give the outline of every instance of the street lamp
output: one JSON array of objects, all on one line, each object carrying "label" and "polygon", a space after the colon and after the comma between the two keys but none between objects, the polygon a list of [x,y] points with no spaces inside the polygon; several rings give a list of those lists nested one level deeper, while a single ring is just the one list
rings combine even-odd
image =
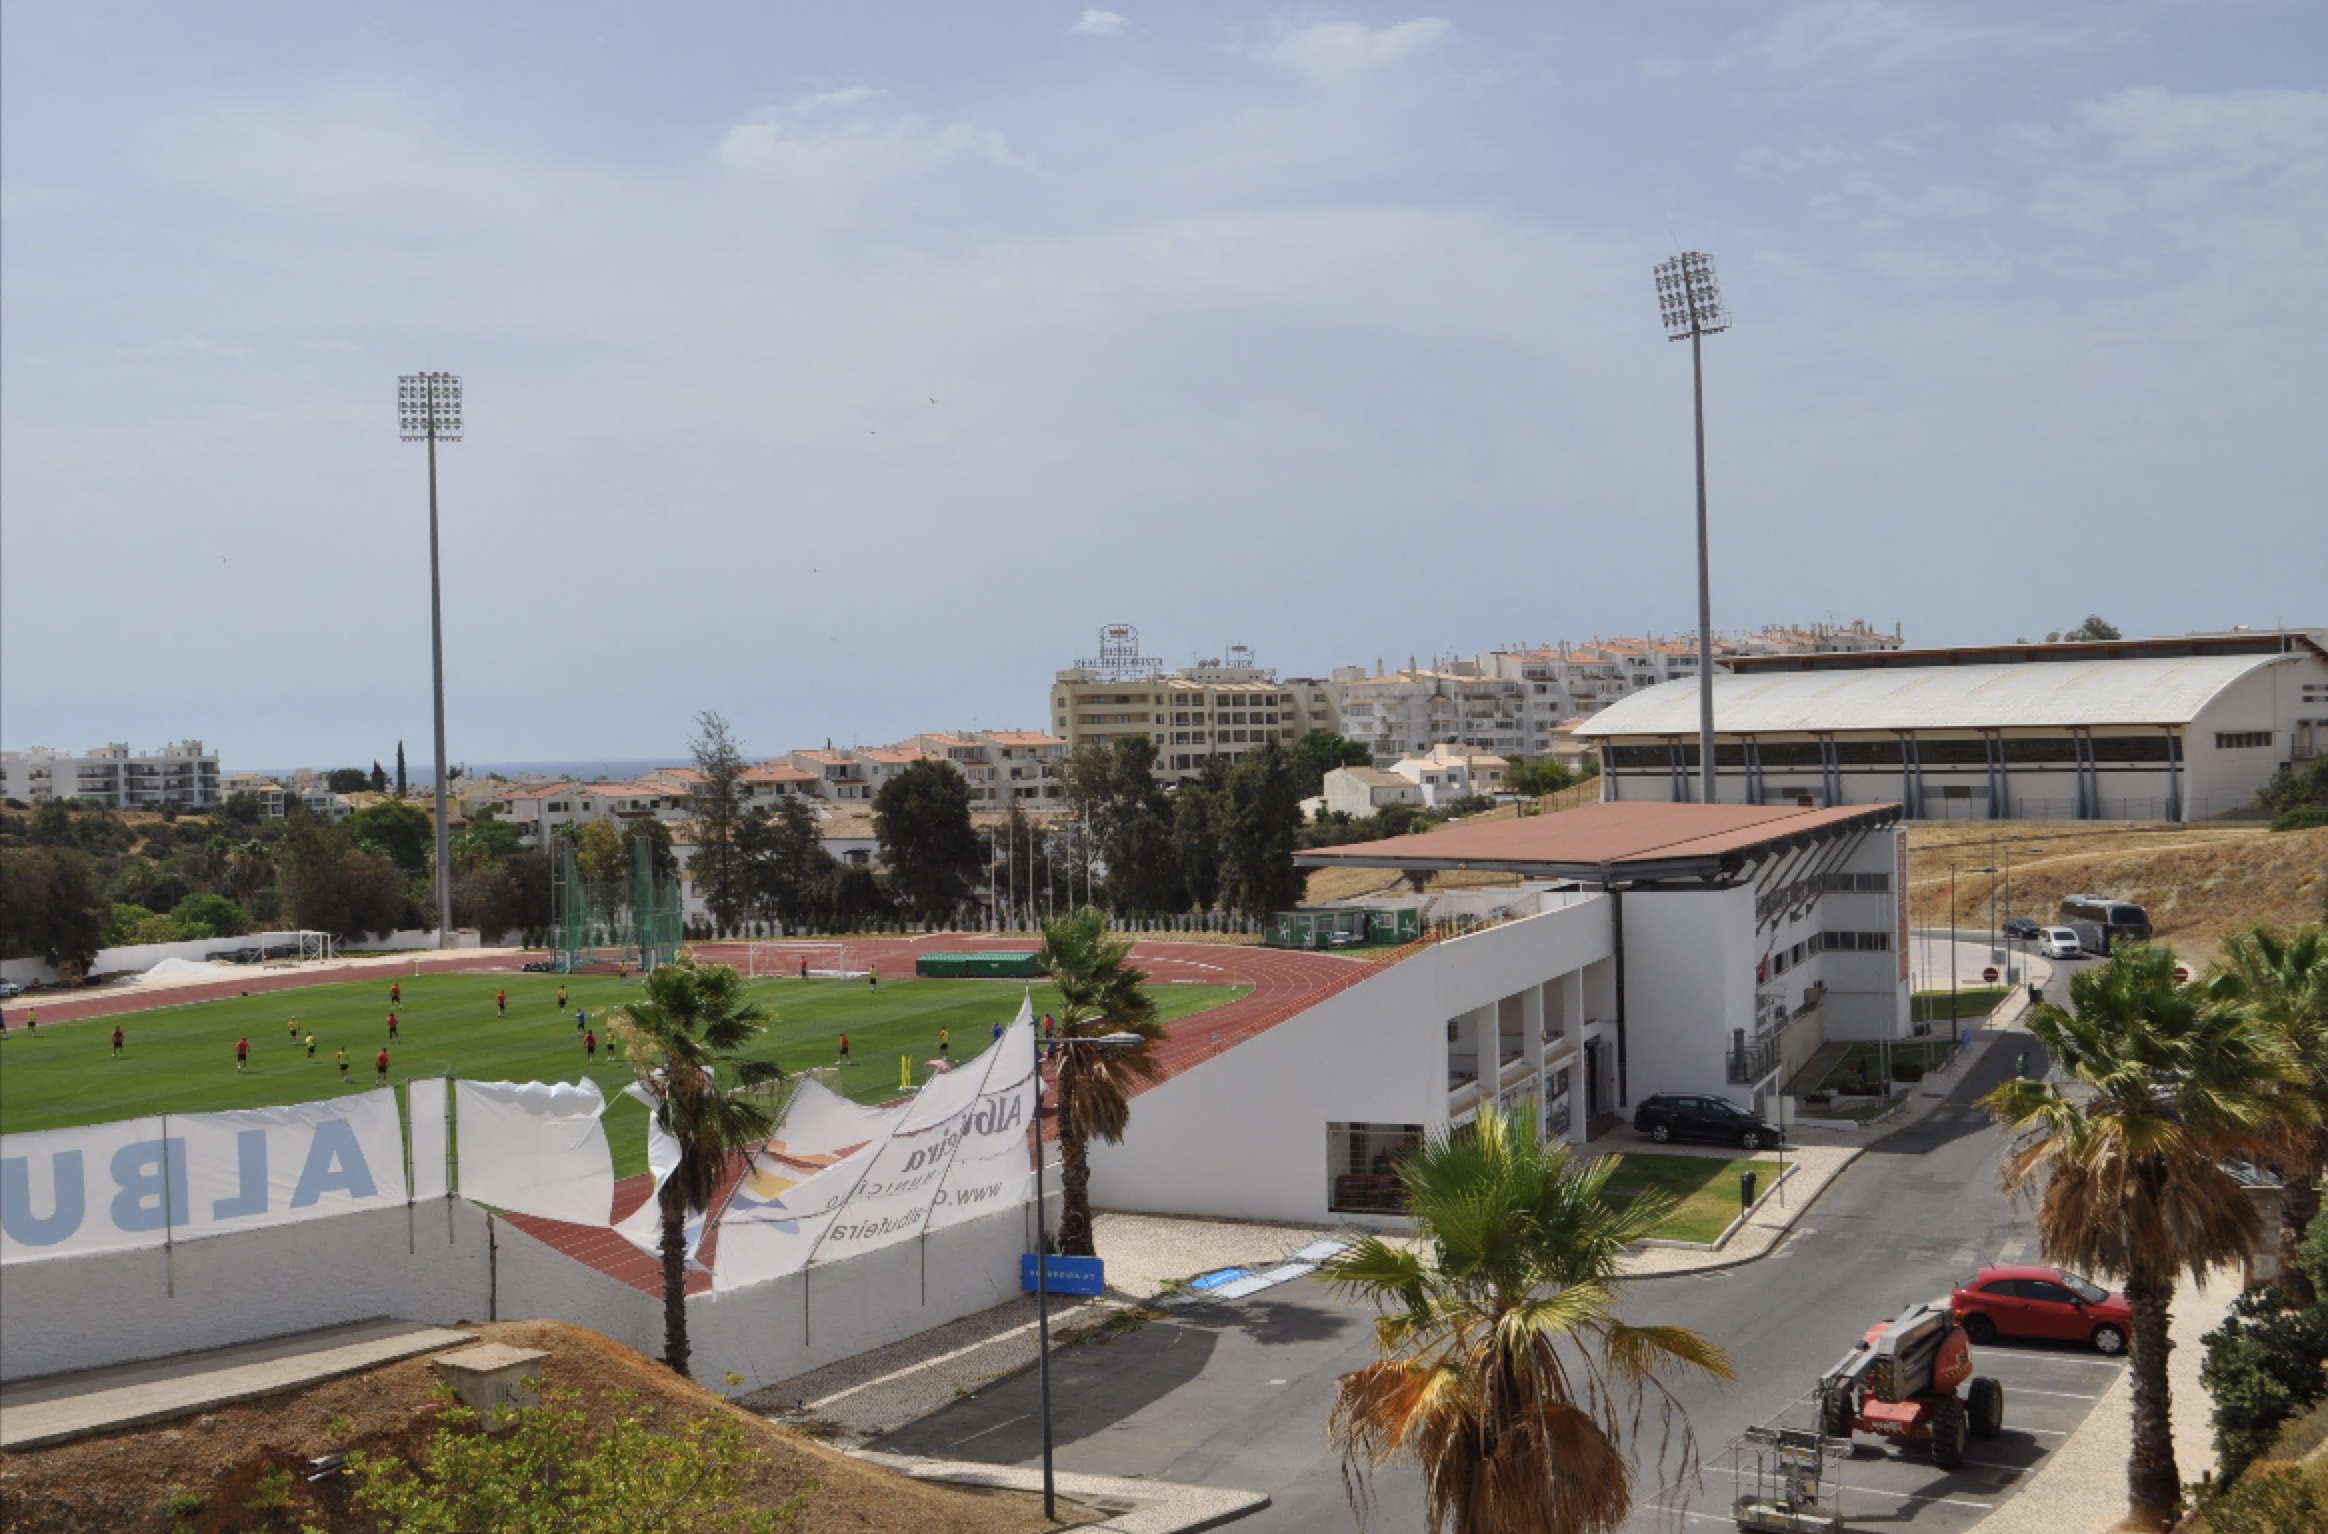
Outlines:
[{"label": "street lamp", "polygon": [[1696,458],[1701,787],[1702,802],[1715,803],[1717,794],[1712,693],[1713,662],[1708,538],[1702,355],[1702,337],[1729,329],[1729,317],[1721,307],[1712,258],[1704,253],[1686,252],[1659,264],[1654,270],[1662,317],[1670,341],[1688,340],[1692,347]]},{"label": "street lamp", "polygon": [[447,805],[447,772],[444,703],[436,446],[439,441],[459,441],[463,432],[460,378],[447,372],[425,372],[399,376],[399,413],[402,438],[407,442],[426,441],[428,451],[432,664],[434,687],[434,795],[439,949],[452,947],[450,841]]},{"label": "street lamp", "polygon": [[[1042,1420],[1042,1462],[1045,1520],[1056,1522],[1053,1462],[1053,1428],[1048,1347],[1047,1223],[1045,1209],[1044,1154],[1041,1147],[1041,1071],[1046,1043],[1039,1028],[1032,1033],[1037,1090],[1035,1156],[1037,1182],[1036,1215],[1037,1226],[1036,1287],[1038,1306],[1038,1360],[1040,1411]],[[1088,1037],[1061,1036],[1049,1041],[1061,1047],[1138,1048],[1146,1041],[1139,1035],[1125,1031]]]}]

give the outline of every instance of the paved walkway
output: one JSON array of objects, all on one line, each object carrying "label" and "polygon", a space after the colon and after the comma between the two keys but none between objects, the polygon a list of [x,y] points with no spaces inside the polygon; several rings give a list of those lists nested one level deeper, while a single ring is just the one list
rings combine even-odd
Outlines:
[{"label": "paved walkway", "polygon": [[423,1353],[447,1350],[475,1342],[474,1335],[400,1321],[378,1320],[166,1358],[20,1382],[0,1388],[0,1449],[28,1449],[195,1413],[308,1386]]}]

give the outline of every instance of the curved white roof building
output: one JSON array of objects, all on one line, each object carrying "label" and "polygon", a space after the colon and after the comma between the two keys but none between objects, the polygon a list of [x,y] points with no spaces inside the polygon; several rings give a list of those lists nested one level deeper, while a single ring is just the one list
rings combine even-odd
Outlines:
[{"label": "curved white roof building", "polygon": [[[1746,661],[1714,679],[1717,773],[1724,802],[1841,805],[1898,801],[1914,818],[2193,819],[2242,811],[2279,766],[2328,753],[2328,654],[2310,634],[2243,634],[2181,640],[1786,658],[1778,665]],[[1684,801],[1696,795],[1698,686],[1688,679],[1623,698],[1576,731],[1601,744],[1606,799]]]}]

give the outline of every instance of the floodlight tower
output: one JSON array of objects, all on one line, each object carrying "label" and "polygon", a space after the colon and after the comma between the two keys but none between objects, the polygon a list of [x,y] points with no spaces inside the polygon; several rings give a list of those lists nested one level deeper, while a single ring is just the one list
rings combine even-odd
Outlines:
[{"label": "floodlight tower", "polygon": [[434,688],[434,800],[436,839],[436,872],[439,948],[452,947],[450,842],[447,803],[447,765],[445,729],[436,447],[439,441],[460,441],[462,432],[461,381],[447,371],[400,375],[398,403],[402,440],[426,442],[428,450],[429,525],[432,661]]},{"label": "floodlight tower", "polygon": [[1701,801],[1714,804],[1717,797],[1712,691],[1713,664],[1708,539],[1702,353],[1702,337],[1729,329],[1729,317],[1721,308],[1712,258],[1704,253],[1686,252],[1657,265],[1654,271],[1663,320],[1670,341],[1688,340],[1692,347],[1696,454]]}]

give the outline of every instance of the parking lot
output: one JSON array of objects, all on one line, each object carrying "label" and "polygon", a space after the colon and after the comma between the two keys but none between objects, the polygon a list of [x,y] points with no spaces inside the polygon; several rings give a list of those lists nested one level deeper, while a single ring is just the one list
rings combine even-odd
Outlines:
[{"label": "parking lot", "polygon": [[[2077,1426],[2126,1364],[2081,1350],[2038,1344],[1999,1343],[1975,1350],[1978,1371],[2003,1383],[2006,1403],[2004,1427],[1994,1439],[1972,1442],[1964,1466],[1951,1473],[1936,1468],[1926,1446],[1900,1444],[1864,1435],[1854,1438],[1851,1457],[1832,1467],[1847,1528],[1908,1526],[1936,1534],[1968,1529],[2009,1497],[2052,1449]],[[1705,1469],[1696,1486],[1668,1489],[1650,1501],[1629,1527],[1645,1532],[1657,1526],[1657,1514],[1682,1513],[1689,1521],[1732,1525],[1731,1501],[1737,1486],[1732,1455],[1709,1444],[1704,1451]],[[1766,1425],[1806,1429],[1815,1427],[1815,1409],[1808,1390]]]}]

